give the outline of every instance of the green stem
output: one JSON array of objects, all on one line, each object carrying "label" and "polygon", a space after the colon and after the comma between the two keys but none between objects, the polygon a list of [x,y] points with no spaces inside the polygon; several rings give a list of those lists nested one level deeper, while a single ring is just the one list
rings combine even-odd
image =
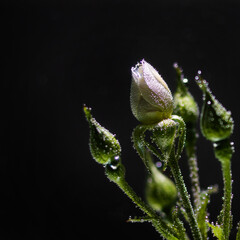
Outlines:
[{"label": "green stem", "polygon": [[191,204],[189,195],[182,176],[180,168],[178,162],[175,158],[174,152],[171,156],[171,157],[169,160],[169,165],[171,169],[171,171],[175,180],[176,185],[181,196],[182,202],[189,220],[189,222],[193,237],[196,240],[201,240],[202,238],[200,232],[194,212]]},{"label": "green stem", "polygon": [[224,237],[225,240],[229,239],[230,232],[231,228],[232,215],[231,214],[232,192],[232,185],[231,164],[231,160],[233,152],[233,147],[229,139],[225,139],[225,140],[220,141],[213,144],[214,148],[215,157],[220,161],[222,169],[224,188],[223,208],[221,212],[220,219],[222,226]]},{"label": "green stem", "polygon": [[196,132],[195,128],[187,128],[186,147],[186,151],[188,159],[188,163],[190,172],[190,176],[192,188],[192,192],[194,201],[194,209],[196,210],[198,207],[200,203],[200,183],[199,179],[198,168],[196,152]]},{"label": "green stem", "polygon": [[230,159],[229,161],[225,161],[221,162],[222,168],[223,177],[224,181],[224,193],[223,212],[223,232],[226,240],[229,238],[231,221],[231,209],[232,193],[232,189],[231,170],[231,164]]}]

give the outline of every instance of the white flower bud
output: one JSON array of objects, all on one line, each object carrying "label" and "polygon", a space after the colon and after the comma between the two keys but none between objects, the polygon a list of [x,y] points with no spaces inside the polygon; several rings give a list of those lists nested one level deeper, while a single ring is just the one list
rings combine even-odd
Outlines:
[{"label": "white flower bud", "polygon": [[162,120],[170,117],[172,113],[173,109],[173,98],[170,90],[165,82],[155,69],[148,63],[143,59],[140,64],[137,65],[131,69],[132,73],[132,79],[131,94],[130,98],[131,102],[131,107],[133,114],[141,123],[146,124],[151,124],[160,122]]}]

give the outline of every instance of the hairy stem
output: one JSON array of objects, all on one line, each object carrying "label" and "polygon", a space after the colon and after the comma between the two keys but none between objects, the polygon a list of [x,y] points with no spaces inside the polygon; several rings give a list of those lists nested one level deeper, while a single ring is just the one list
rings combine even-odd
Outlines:
[{"label": "hairy stem", "polygon": [[222,169],[223,180],[224,186],[224,190],[223,207],[220,216],[219,221],[220,219],[220,224],[222,224],[224,239],[229,239],[230,232],[231,228],[232,217],[231,213],[232,195],[232,185],[231,164],[231,160],[233,152],[234,151],[233,146],[229,139],[224,139],[226,140],[223,140],[213,144],[214,148],[215,157],[220,161]]},{"label": "hairy stem", "polygon": [[221,162],[222,166],[222,170],[224,182],[224,193],[223,212],[223,232],[226,240],[229,238],[231,221],[231,211],[232,193],[232,189],[231,170],[231,164],[230,159],[229,161],[225,161]]},{"label": "hairy stem", "polygon": [[199,179],[198,168],[196,152],[196,132],[195,128],[191,127],[193,128],[187,128],[186,145],[186,151],[188,159],[188,162],[190,174],[191,183],[192,187],[192,191],[194,203],[194,209],[196,210],[198,207],[200,203],[200,184]]},{"label": "hairy stem", "polygon": [[169,165],[171,169],[171,171],[175,180],[176,185],[180,194],[182,200],[183,206],[185,209],[186,213],[188,217],[190,226],[194,240],[198,240],[202,239],[200,232],[195,215],[194,214],[193,208],[191,204],[189,195],[182,176],[180,168],[178,162],[175,158],[175,156],[176,155],[172,154],[170,159],[169,160]]}]

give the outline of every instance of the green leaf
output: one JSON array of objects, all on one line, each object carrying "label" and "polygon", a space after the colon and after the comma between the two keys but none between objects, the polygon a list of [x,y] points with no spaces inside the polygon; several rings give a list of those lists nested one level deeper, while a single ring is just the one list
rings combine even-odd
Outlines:
[{"label": "green leaf", "polygon": [[177,230],[179,239],[187,239],[186,230],[184,227],[184,225],[182,221],[180,219],[179,214],[179,210],[177,206],[173,211],[172,213],[174,224],[174,226]]},{"label": "green leaf", "polygon": [[206,220],[208,212],[207,211],[207,205],[209,204],[210,200],[210,194],[214,193],[218,190],[217,189],[216,187],[210,187],[205,191],[201,192],[200,201],[200,203],[196,213],[197,217],[197,219],[198,225],[202,235],[203,239],[207,239],[207,236],[208,228]]},{"label": "green leaf", "polygon": [[223,229],[222,230],[221,226],[217,225],[216,226],[213,224],[208,223],[208,226],[211,228],[212,232],[217,239],[222,240],[224,240]]}]

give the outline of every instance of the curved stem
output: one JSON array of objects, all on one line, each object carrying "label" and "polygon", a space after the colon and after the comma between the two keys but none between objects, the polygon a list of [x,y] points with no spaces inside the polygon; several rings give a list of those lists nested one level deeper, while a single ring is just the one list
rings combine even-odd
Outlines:
[{"label": "curved stem", "polygon": [[182,176],[180,168],[178,162],[175,157],[173,150],[171,156],[171,157],[169,160],[169,165],[171,169],[171,171],[175,180],[176,185],[181,196],[182,202],[189,220],[189,222],[193,237],[196,240],[201,240],[202,238],[200,232],[194,212],[191,204],[189,195]]}]

